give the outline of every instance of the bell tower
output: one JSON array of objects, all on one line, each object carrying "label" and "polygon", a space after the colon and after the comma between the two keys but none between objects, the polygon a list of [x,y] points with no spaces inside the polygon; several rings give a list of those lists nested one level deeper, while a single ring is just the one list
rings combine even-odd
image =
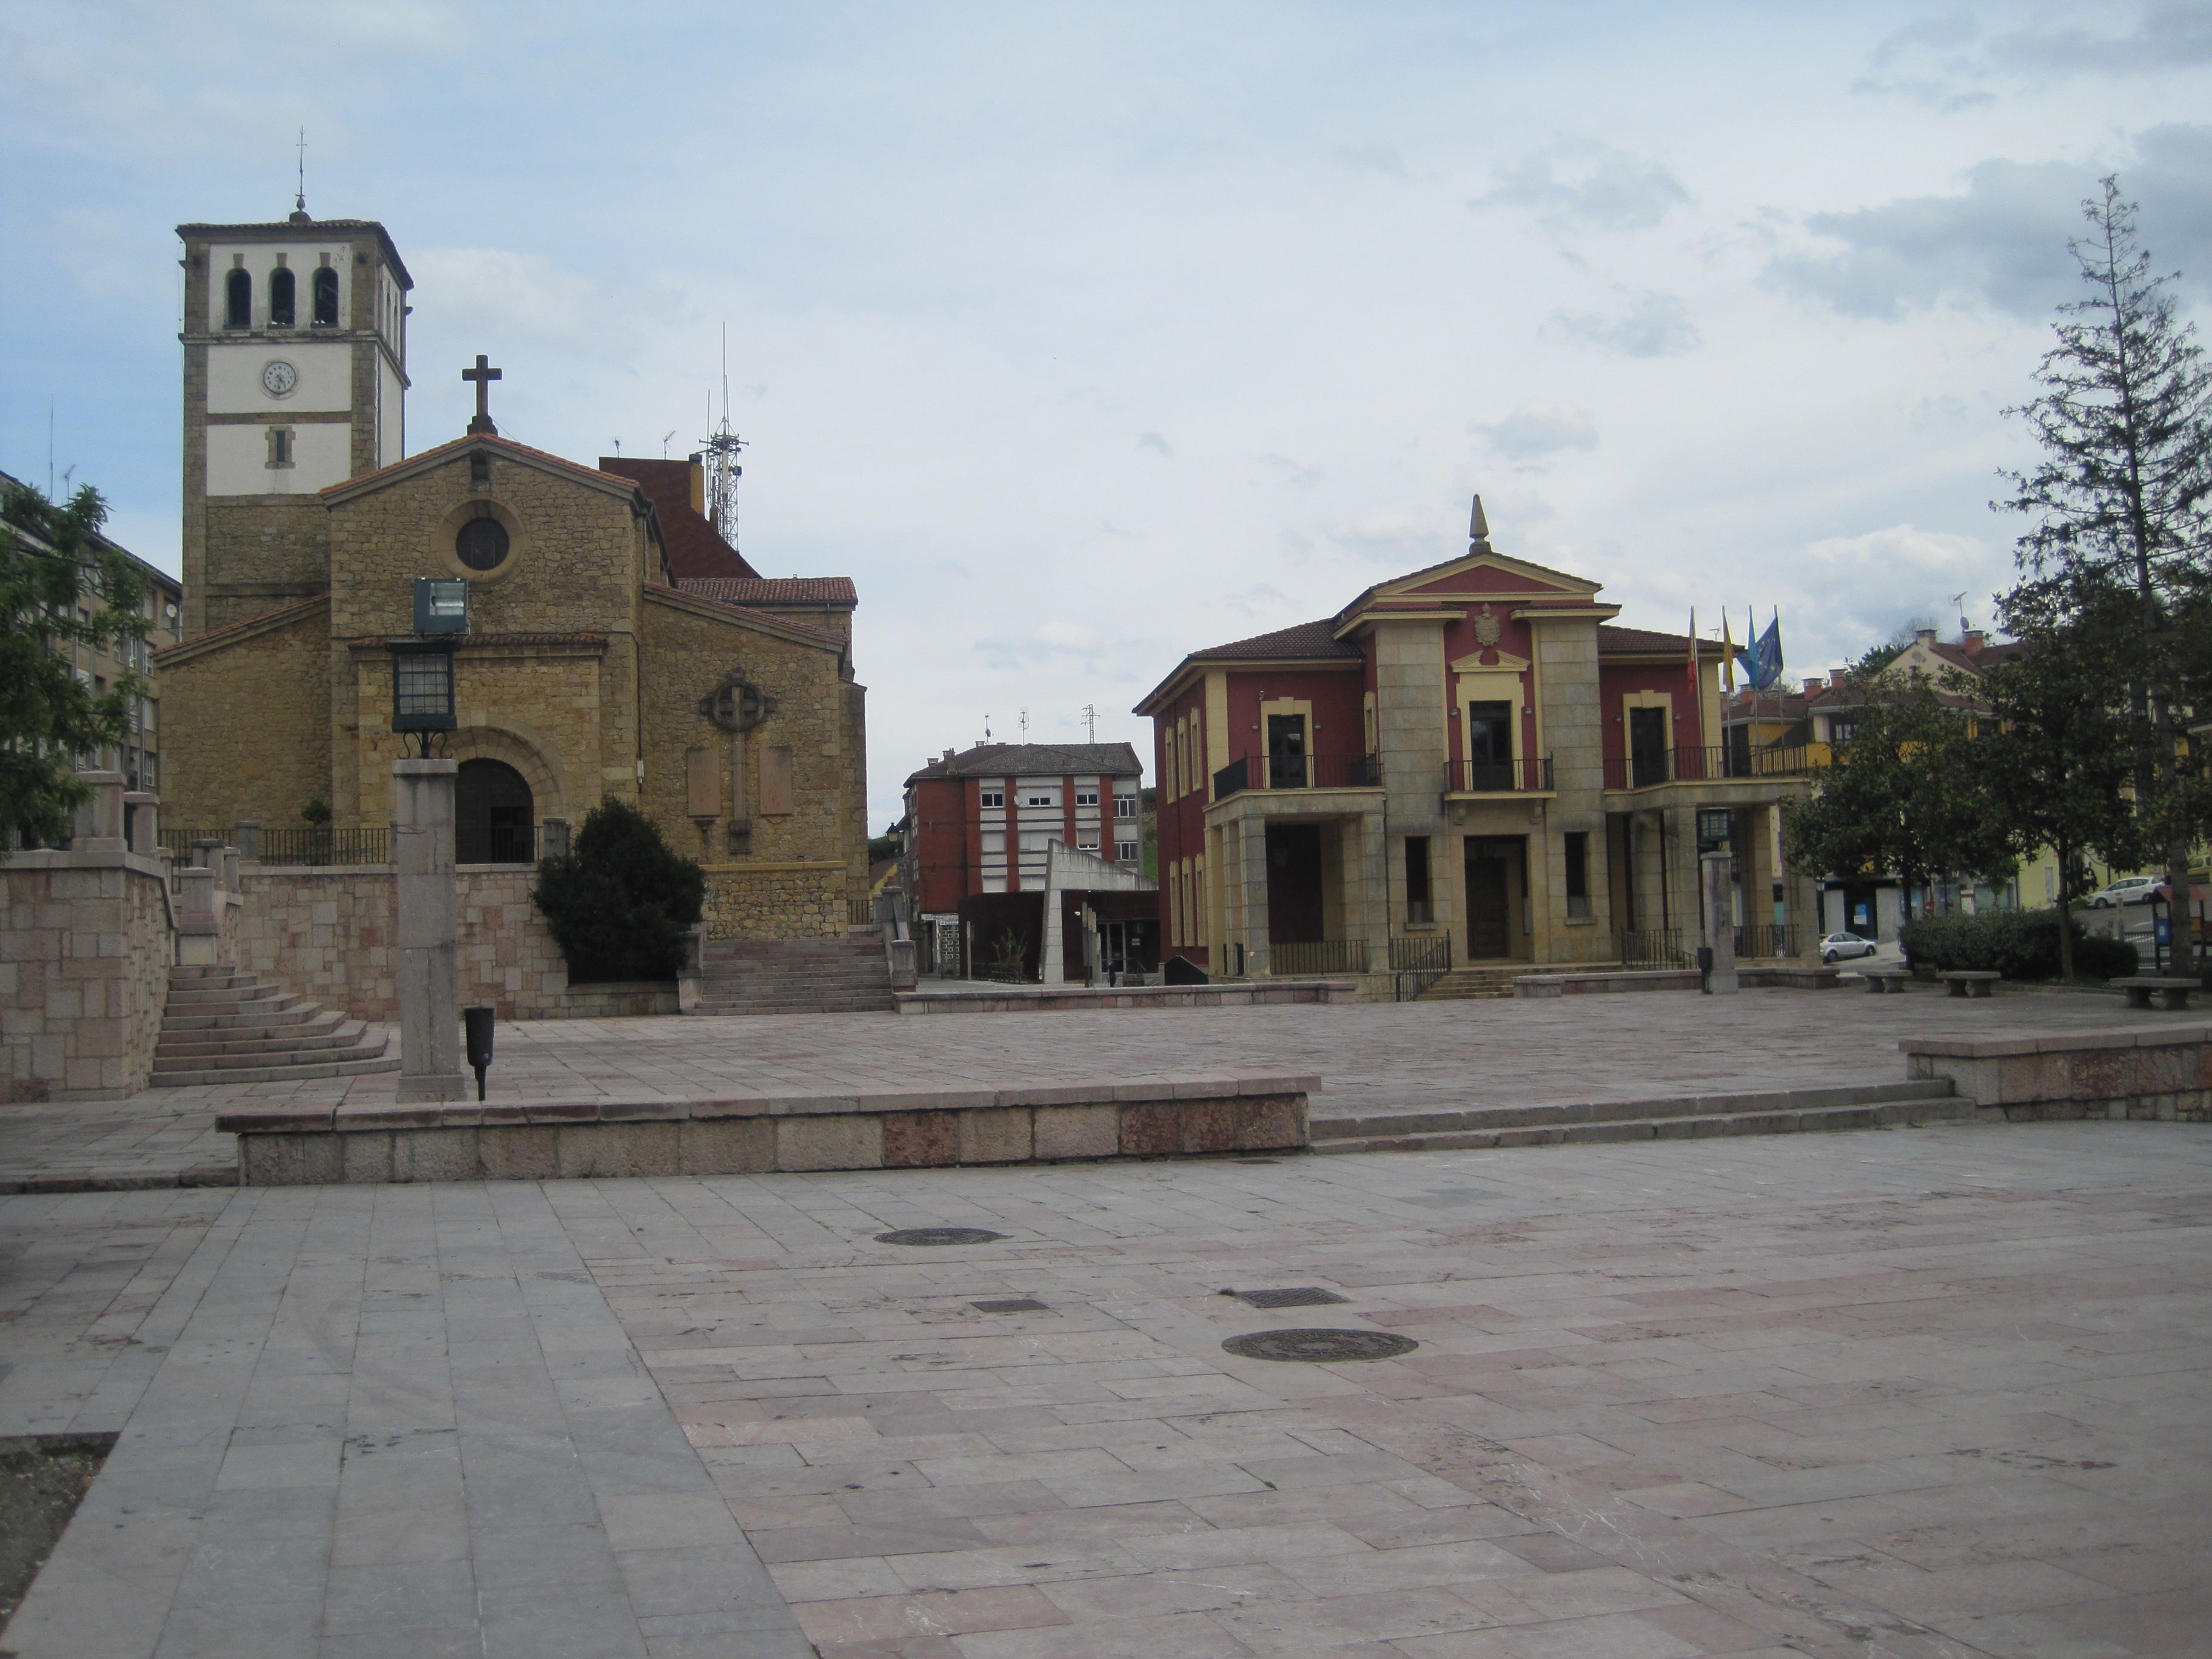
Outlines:
[{"label": "bell tower", "polygon": [[182,225],[184,296],[182,556],[186,636],[246,619],[328,589],[328,523],[318,491],[403,458],[405,335],[411,279],[382,224],[364,220],[313,220],[302,204],[283,222]]}]

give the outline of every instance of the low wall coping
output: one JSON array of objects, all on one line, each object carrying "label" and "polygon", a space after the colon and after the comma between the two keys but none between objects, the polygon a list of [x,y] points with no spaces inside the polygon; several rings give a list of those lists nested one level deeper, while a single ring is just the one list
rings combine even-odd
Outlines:
[{"label": "low wall coping", "polygon": [[1073,1001],[1097,1003],[1103,1006],[1211,1000],[1293,994],[1286,1000],[1328,1000],[1357,994],[1359,981],[1351,979],[1270,979],[1231,981],[1189,985],[1098,986],[978,982],[954,988],[921,988],[894,993],[894,1005],[903,1010],[914,1005],[925,1008],[954,1008],[975,1003]]},{"label": "low wall coping", "polygon": [[620,1101],[538,1101],[400,1104],[379,1102],[345,1106],[272,1104],[219,1115],[216,1129],[238,1133],[372,1133],[392,1130],[594,1122],[629,1122],[1039,1107],[1320,1093],[1321,1078],[1312,1074],[1164,1077],[1004,1089],[890,1089],[828,1096],[768,1091],[705,1098],[641,1098]]},{"label": "low wall coping", "polygon": [[1896,1046],[1902,1054],[1973,1059],[1993,1059],[2037,1054],[2089,1050],[2190,1045],[2212,1042],[2212,1025],[2159,1027],[2136,1031],[2082,1032],[2028,1037],[1918,1037],[1901,1039]]}]

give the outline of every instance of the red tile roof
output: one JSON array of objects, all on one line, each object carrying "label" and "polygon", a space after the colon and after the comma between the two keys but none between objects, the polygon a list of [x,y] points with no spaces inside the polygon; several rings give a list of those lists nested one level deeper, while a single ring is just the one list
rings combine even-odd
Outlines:
[{"label": "red tile roof", "polygon": [[845,642],[823,629],[764,610],[729,603],[711,593],[695,590],[718,586],[713,582],[683,582],[672,588],[652,586],[646,590],[648,598],[656,593],[678,597],[708,605],[729,615],[788,633],[802,635],[842,651],[845,649]]},{"label": "red tile roof", "polygon": [[303,599],[289,602],[271,610],[213,629],[207,629],[154,649],[151,654],[157,664],[164,657],[222,641],[228,636],[260,629],[288,621],[318,606],[326,606],[331,598],[327,591]]},{"label": "red tile roof", "polygon": [[855,584],[848,577],[790,578],[784,579],[715,577],[684,578],[680,576],[676,585],[683,592],[721,604],[757,607],[782,605],[857,605]]},{"label": "red tile roof", "polygon": [[1357,646],[1334,637],[1332,621],[1323,618],[1249,638],[1192,652],[1187,659],[1357,659],[1363,654]]},{"label": "red tile roof", "polygon": [[671,574],[678,580],[710,578],[757,579],[759,574],[723,538],[715,526],[692,507],[693,464],[687,460],[651,460],[631,457],[601,457],[597,464],[599,472],[635,482],[653,502],[669,558]]},{"label": "red tile roof", "polygon": [[[1601,624],[1597,630],[1599,654],[1638,654],[1672,653],[1686,659],[1690,636],[1610,624]],[[1699,654],[1718,657],[1724,649],[1718,641],[1699,641]]]}]

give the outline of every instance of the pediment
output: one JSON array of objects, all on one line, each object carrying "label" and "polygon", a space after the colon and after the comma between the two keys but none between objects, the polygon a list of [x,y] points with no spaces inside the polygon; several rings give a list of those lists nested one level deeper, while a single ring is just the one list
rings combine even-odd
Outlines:
[{"label": "pediment", "polygon": [[1376,598],[1493,599],[1504,595],[1540,600],[1547,599],[1570,599],[1587,603],[1602,585],[1486,550],[1376,586]]},{"label": "pediment", "polygon": [[1468,654],[1449,663],[1450,671],[1457,674],[1514,672],[1525,672],[1531,666],[1528,659],[1502,650],[1491,648]]}]

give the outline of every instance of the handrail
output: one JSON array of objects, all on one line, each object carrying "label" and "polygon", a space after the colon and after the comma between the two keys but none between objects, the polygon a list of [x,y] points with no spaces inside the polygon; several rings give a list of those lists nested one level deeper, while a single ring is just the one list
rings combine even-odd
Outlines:
[{"label": "handrail", "polygon": [[1784,747],[1746,750],[1729,745],[1695,746],[1647,750],[1604,761],[1604,787],[1608,789],[1638,789],[1678,782],[1697,782],[1806,776],[1823,764],[1821,745],[1803,744]]},{"label": "handrail", "polygon": [[1549,791],[1553,788],[1553,759],[1549,756],[1501,761],[1455,760],[1446,763],[1446,793],[1498,793]]},{"label": "handrail", "polygon": [[1215,800],[1248,791],[1279,791],[1313,788],[1370,788],[1381,786],[1380,757],[1370,753],[1357,755],[1324,754],[1291,756],[1242,755],[1212,774]]}]

